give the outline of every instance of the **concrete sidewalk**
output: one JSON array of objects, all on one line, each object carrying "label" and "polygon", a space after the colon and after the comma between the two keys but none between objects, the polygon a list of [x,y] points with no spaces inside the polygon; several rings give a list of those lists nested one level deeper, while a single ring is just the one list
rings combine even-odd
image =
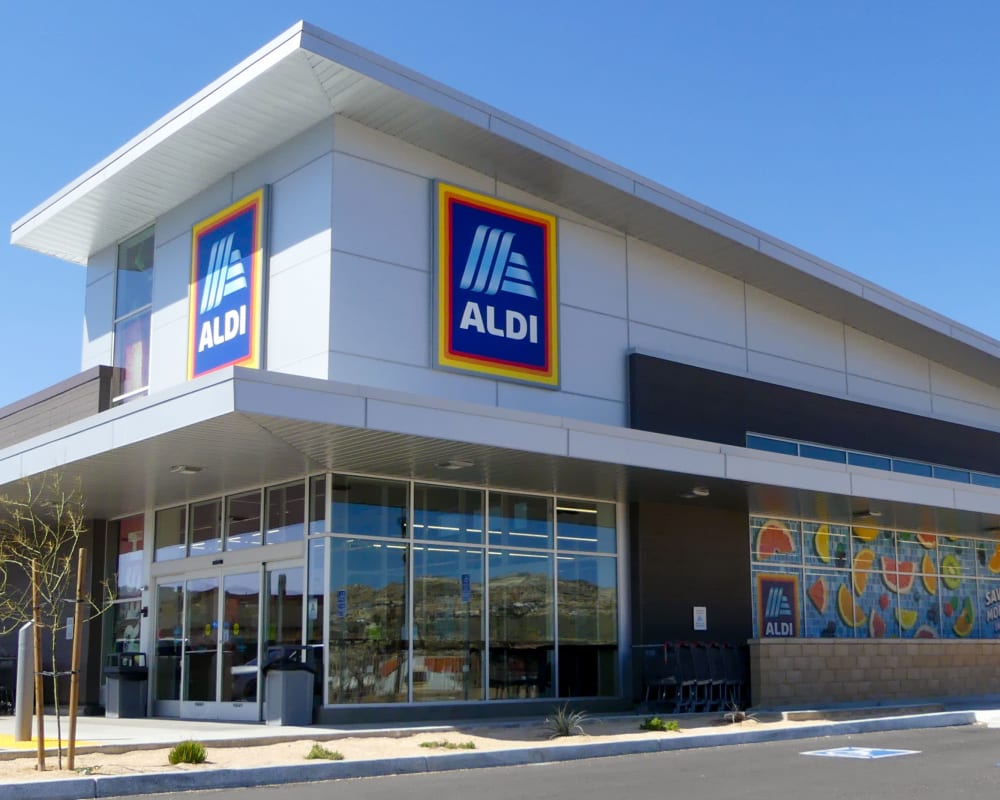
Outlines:
[{"label": "concrete sidewalk", "polygon": [[[635,740],[573,744],[571,739],[540,743],[538,747],[432,755],[260,767],[102,776],[79,776],[14,783],[0,783],[0,796],[7,800],[68,800],[292,783],[397,774],[518,765],[684,749],[884,731],[982,724],[1000,728],[1000,710],[958,710],[812,722],[786,728],[731,730],[723,727],[711,732],[674,733]],[[267,727],[261,724],[186,721],[170,719],[115,720],[90,716],[78,719],[78,752],[121,752],[170,746],[187,737],[218,745],[261,744],[300,739],[329,740],[346,737],[373,736],[389,737],[456,730],[453,725]],[[13,718],[0,718],[0,758],[30,755],[36,747],[32,742],[4,747],[13,734]],[[483,720],[483,726],[537,724],[540,718],[529,720]],[[46,734],[55,734],[55,717],[46,717]],[[871,714],[873,709],[855,709],[859,717]],[[68,730],[68,720],[63,719],[63,738]]]}]

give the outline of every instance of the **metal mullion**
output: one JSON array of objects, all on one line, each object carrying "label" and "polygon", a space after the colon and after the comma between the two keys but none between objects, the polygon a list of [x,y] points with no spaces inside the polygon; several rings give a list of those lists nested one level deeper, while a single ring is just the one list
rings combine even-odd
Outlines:
[{"label": "metal mullion", "polygon": [[490,674],[490,651],[491,647],[490,614],[490,577],[489,562],[490,498],[491,490],[483,489],[484,501],[483,518],[484,522],[483,541],[483,607],[481,615],[483,622],[483,633],[484,641],[481,679],[484,689],[483,699],[487,702],[491,702],[489,678]]},{"label": "metal mullion", "polygon": [[408,481],[407,537],[406,542],[408,556],[407,561],[407,600],[406,621],[408,638],[407,645],[407,667],[408,671],[407,690],[407,701],[410,705],[414,702],[413,695],[414,660],[414,638],[415,622],[413,618],[414,583],[414,554],[413,543],[415,491],[413,481]]},{"label": "metal mullion", "polygon": [[554,650],[553,671],[553,697],[560,698],[559,685],[559,625],[558,558],[558,513],[555,509],[559,502],[554,495],[552,501],[552,513],[553,550],[551,555],[553,570],[552,584],[553,596],[553,646]]}]

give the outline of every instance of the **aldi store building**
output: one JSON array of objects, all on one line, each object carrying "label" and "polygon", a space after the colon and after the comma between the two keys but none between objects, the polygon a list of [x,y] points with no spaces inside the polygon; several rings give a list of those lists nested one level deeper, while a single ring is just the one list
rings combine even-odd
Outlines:
[{"label": "aldi store building", "polygon": [[1000,692],[1000,399],[1000,343],[303,22],[257,52],[12,225],[13,243],[79,264],[87,271],[80,375],[0,411],[0,489],[55,470],[81,482],[92,524],[87,541],[97,555],[89,584],[117,581],[115,607],[88,628],[84,699],[96,706],[104,699],[99,665],[108,653],[142,651],[150,657],[149,712],[158,716],[258,720],[262,713],[261,666],[284,647],[300,647],[315,667],[318,720],[475,715],[561,699],[620,706],[643,696],[638,649],[680,639],[748,646],[753,704],[777,706],[945,697]]}]

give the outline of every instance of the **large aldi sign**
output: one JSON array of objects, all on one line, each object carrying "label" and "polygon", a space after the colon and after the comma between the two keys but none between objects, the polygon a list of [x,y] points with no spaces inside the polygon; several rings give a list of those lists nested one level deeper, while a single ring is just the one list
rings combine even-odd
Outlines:
[{"label": "large aldi sign", "polygon": [[556,217],[439,182],[436,186],[437,202],[437,277],[436,364],[441,367],[525,382],[555,389],[559,387]]},{"label": "large aldi sign", "polygon": [[259,367],[261,362],[262,290],[264,264],[266,188],[261,188],[193,226],[191,280],[189,295],[190,315],[188,370],[189,379],[229,366]]},{"label": "large aldi sign", "polygon": [[793,638],[799,636],[798,595],[798,576],[786,574],[757,574],[756,579],[759,633],[761,637]]}]

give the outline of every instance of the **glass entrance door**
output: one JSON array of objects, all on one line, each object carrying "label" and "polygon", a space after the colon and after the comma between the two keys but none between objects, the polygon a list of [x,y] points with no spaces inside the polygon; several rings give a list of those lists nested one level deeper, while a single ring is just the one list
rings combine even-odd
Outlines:
[{"label": "glass entrance door", "polygon": [[254,721],[260,720],[259,685],[259,643],[261,569],[251,571],[207,573],[182,580],[165,578],[157,584],[157,655],[154,663],[155,677],[154,714],[195,719]]}]

